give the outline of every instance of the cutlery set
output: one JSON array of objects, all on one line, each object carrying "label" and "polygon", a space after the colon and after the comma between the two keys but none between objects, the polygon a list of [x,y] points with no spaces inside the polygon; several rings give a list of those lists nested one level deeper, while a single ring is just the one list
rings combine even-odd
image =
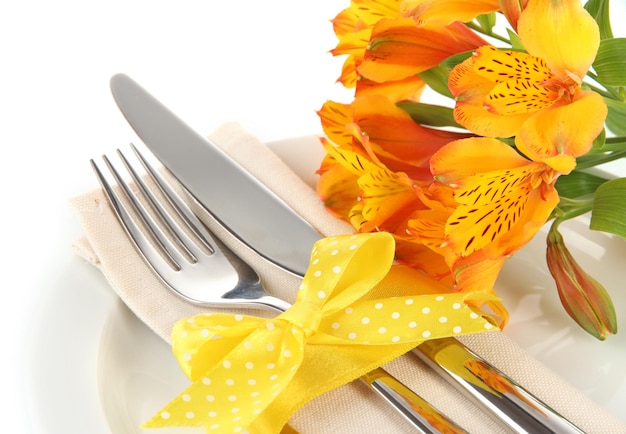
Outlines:
[{"label": "cutlery set", "polygon": [[[259,255],[287,272],[302,277],[307,269],[311,248],[322,236],[270,190],[203,136],[195,132],[156,99],[126,75],[119,74],[111,79],[111,89],[115,100],[124,116],[150,151],[177,180],[192,199],[199,204],[227,231]],[[194,304],[216,307],[260,307],[280,312],[290,308],[288,303],[269,294],[255,271],[229,249],[203,225],[182,197],[166,182],[134,146],[135,159],[141,163],[146,182],[122,152],[117,151],[139,193],[134,193],[109,158],[103,158],[118,187],[113,188],[93,159],[92,165],[115,214],[144,261],[169,289]],[[425,363],[506,427],[515,433],[583,433],[579,429],[487,361],[453,338],[426,341],[413,351]],[[454,432],[461,433],[465,431],[380,367],[360,379],[368,385],[421,433]],[[468,362],[479,364],[498,378],[498,390],[464,367]],[[446,424],[442,426],[432,426],[433,415]]]}]

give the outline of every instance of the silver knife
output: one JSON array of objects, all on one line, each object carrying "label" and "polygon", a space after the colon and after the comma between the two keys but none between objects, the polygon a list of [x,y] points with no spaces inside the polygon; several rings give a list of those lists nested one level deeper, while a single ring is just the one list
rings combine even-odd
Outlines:
[{"label": "silver knife", "polygon": [[[308,266],[310,249],[322,236],[278,197],[248,172],[207,139],[193,130],[128,76],[120,74],[111,78],[111,90],[116,103],[131,126],[146,145],[187,190],[229,231],[263,257],[292,273],[303,276]],[[472,352],[453,337],[424,342],[414,350],[417,355],[467,396],[501,421],[515,433],[584,433],[581,430],[484,359]],[[496,376],[499,385],[497,389],[489,385]],[[213,188],[214,185],[228,185],[229,189]]]}]

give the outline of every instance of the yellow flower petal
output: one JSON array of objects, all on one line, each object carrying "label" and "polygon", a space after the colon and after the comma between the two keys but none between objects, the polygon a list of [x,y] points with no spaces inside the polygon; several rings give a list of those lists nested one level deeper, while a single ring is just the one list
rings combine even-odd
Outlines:
[{"label": "yellow flower petal", "polygon": [[599,46],[600,39],[598,26],[595,21],[583,7],[580,0],[535,0],[529,1],[518,22],[518,33],[528,53],[541,58],[545,59],[551,70],[561,78],[567,77],[567,72],[573,73],[581,79],[585,76],[595,57]]},{"label": "yellow flower petal", "polygon": [[[607,108],[601,96],[591,91],[580,91],[573,103],[556,105],[528,119],[521,129],[516,139],[516,145],[520,151],[533,160],[540,161],[550,164],[547,159],[562,155],[569,156],[573,158],[586,154],[590,149],[594,140],[602,130],[607,112]],[[560,172],[567,174],[558,167],[553,167]]]}]

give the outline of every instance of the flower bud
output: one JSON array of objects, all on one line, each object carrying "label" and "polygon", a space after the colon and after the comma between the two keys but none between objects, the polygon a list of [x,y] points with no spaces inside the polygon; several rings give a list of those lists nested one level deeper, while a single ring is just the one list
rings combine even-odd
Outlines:
[{"label": "flower bud", "polygon": [[548,267],[556,283],[561,302],[568,314],[586,331],[598,339],[603,340],[610,334],[614,334],[618,331],[615,311],[611,298],[602,285],[584,271],[571,255],[564,243],[562,236],[553,224],[547,238],[547,261]]}]

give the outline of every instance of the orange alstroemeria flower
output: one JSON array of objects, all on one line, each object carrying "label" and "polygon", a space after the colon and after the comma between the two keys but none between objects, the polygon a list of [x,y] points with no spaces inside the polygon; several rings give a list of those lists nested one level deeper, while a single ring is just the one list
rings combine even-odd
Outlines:
[{"label": "orange alstroemeria flower", "polygon": [[543,162],[561,173],[569,173],[574,167],[574,158],[588,152],[594,139],[602,130],[607,109],[602,97],[596,93],[582,89],[581,83],[596,55],[599,45],[599,32],[597,24],[577,0],[533,0],[528,3],[518,22],[518,34],[528,53],[501,51],[491,46],[480,47],[471,58],[454,68],[450,76],[449,86],[456,98],[455,117],[458,122],[476,134],[489,137],[516,137],[516,147],[530,159]]},{"label": "orange alstroemeria flower", "polygon": [[559,173],[544,163],[531,161],[521,156],[511,147],[496,139],[482,137],[463,139],[450,143],[432,157],[431,166],[435,180],[451,188],[457,205],[446,221],[441,244],[454,255],[447,260],[452,263],[458,258],[466,257],[477,251],[481,251],[489,258],[508,257],[528,242],[547,220],[559,201],[558,191],[553,187]]},{"label": "orange alstroemeria flower", "polygon": [[369,44],[362,61],[357,67],[358,73],[367,78],[376,82],[382,82],[394,80],[400,80],[419,73],[438,65],[446,58],[455,54],[475,50],[487,42],[461,23],[454,23],[448,26],[418,27],[413,19],[405,18],[380,20],[374,27]]}]

